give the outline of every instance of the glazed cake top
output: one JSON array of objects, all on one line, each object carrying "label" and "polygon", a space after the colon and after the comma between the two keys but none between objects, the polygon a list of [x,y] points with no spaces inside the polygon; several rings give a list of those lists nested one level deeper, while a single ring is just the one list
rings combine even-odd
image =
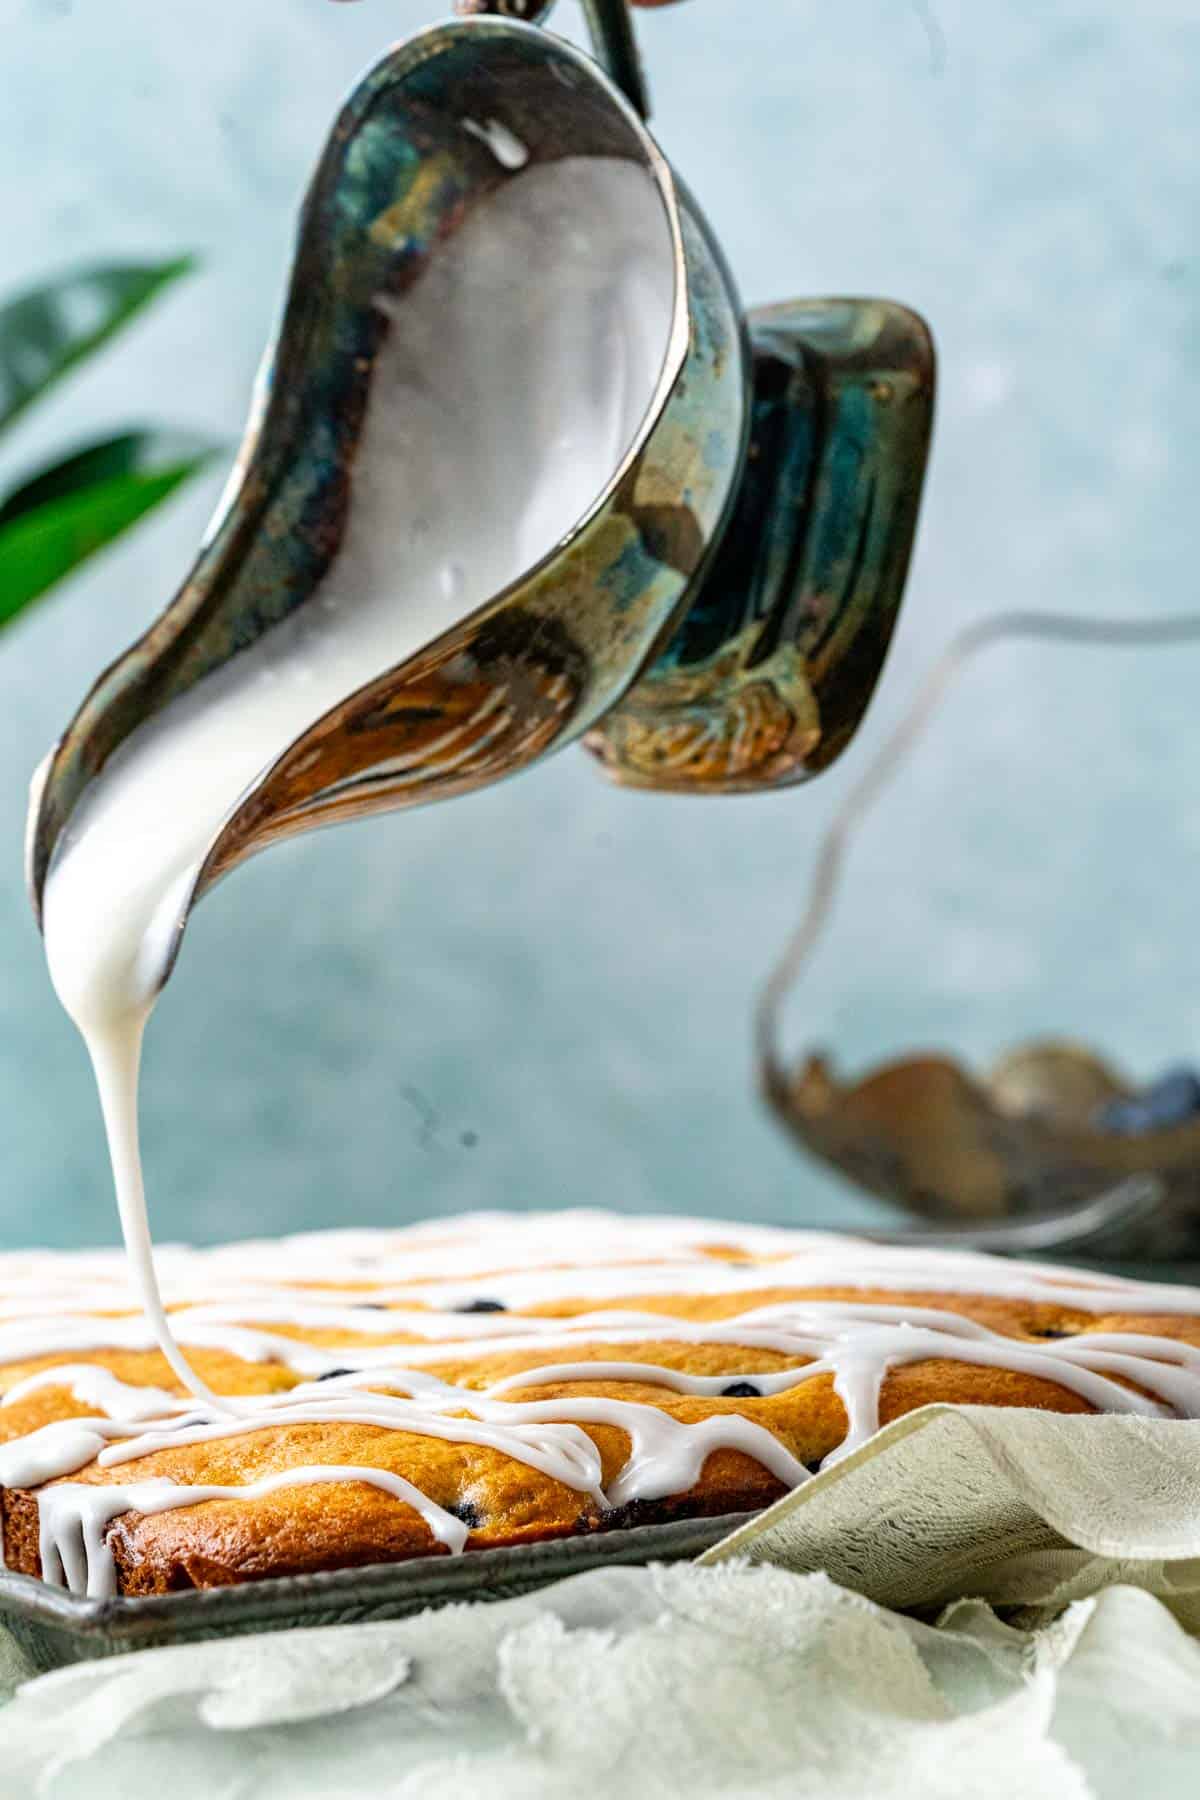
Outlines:
[{"label": "glazed cake top", "polygon": [[[99,1595],[115,1589],[106,1535],[113,1519],[326,1482],[366,1482],[417,1510],[438,1542],[457,1552],[469,1535],[465,1523],[395,1472],[335,1462],[294,1466],[237,1486],[95,1476],[170,1447],[239,1438],[270,1428],[343,1422],[465,1445],[487,1445],[575,1490],[601,1510],[688,1491],[715,1450],[740,1450],[789,1487],[811,1476],[753,1403],[827,1375],[846,1414],[846,1435],[825,1462],[847,1455],[878,1429],[880,1389],[890,1369],[930,1361],[1008,1370],[1057,1384],[1097,1411],[1200,1417],[1200,1350],[1179,1333],[1200,1315],[1200,1290],[1145,1284],[953,1251],[898,1249],[831,1235],[706,1220],[583,1212],[469,1215],[390,1231],[333,1231],[198,1250],[166,1245],[156,1253],[174,1337],[185,1350],[203,1355],[219,1390],[215,1407],[130,1376],[131,1353],[154,1352],[156,1339],[134,1301],[121,1252],[0,1254],[0,1379],[7,1408],[46,1389],[69,1390],[75,1411],[0,1444],[0,1486],[38,1490],[44,1578]],[[627,1435],[630,1452],[615,1479],[605,1480],[589,1426],[614,1426]],[[698,1372],[664,1350],[677,1346],[722,1346],[723,1372]],[[698,1402],[683,1419],[666,1406],[681,1394]],[[495,1378],[496,1358],[517,1355],[515,1371]],[[757,1367],[728,1372],[739,1350]],[[665,1396],[661,1407],[642,1398],[647,1385]],[[524,1397],[537,1387],[557,1390],[551,1399]]]}]

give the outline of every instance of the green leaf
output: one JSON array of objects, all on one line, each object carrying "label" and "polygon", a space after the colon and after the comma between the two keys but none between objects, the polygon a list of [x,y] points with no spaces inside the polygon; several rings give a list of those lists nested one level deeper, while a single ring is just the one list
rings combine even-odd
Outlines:
[{"label": "green leaf", "polygon": [[57,380],[113,337],[165,287],[196,267],[194,258],[187,256],[157,264],[104,265],[80,270],[29,291],[0,306],[0,433]]},{"label": "green leaf", "polygon": [[0,626],[9,623],[18,613],[96,552],[105,547],[211,461],[217,452],[210,446],[183,449],[179,439],[151,433],[131,433],[84,449],[64,462],[42,472],[7,499],[0,511]]},{"label": "green leaf", "polygon": [[217,446],[196,436],[151,429],[136,429],[82,446],[66,458],[40,470],[0,502],[0,527],[50,502],[121,476],[158,473],[169,467],[216,453]]}]

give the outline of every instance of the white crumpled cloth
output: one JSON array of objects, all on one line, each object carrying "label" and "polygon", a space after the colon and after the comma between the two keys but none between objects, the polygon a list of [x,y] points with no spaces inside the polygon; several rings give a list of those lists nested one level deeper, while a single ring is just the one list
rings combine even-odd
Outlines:
[{"label": "white crumpled cloth", "polygon": [[843,1584],[891,1607],[930,1609],[964,1596],[982,1597],[1004,1608],[1023,1608],[1025,1624],[1052,1616],[1065,1604],[1121,1581],[1159,1595],[1187,1629],[1200,1635],[1200,1421],[1067,1415],[1020,1409],[932,1405],[897,1420],[858,1450],[770,1508],[705,1555],[705,1562],[736,1555],[802,1570],[823,1569]]},{"label": "white crumpled cloth", "polygon": [[595,1571],[523,1600],[445,1610],[406,1621],[277,1634],[139,1655],[60,1671],[29,1683],[0,1717],[0,1783],[6,1796],[194,1800],[361,1800],[365,1794],[395,1800],[562,1800],[736,1796],[754,1800],[1055,1800],[1194,1797],[1200,1777],[1200,1649],[1156,1598],[1124,1586],[1072,1604],[1055,1623],[1030,1634],[1003,1624],[980,1602],[958,1602],[936,1628],[884,1610],[821,1576],[734,1565]]},{"label": "white crumpled cloth", "polygon": [[[27,1682],[0,1713],[0,1790],[6,1799],[299,1800],[299,1796],[391,1800],[585,1800],[586,1796],[750,1800],[1175,1800],[1200,1794],[1200,1642],[1191,1634],[1200,1584],[1200,1426],[936,1407],[896,1423],[860,1452],[766,1514],[702,1565],[594,1571],[518,1601],[449,1608],[405,1621],[258,1636],[84,1664]],[[908,1607],[981,1593],[1018,1610],[1002,1620],[982,1598],[955,1598],[935,1619],[904,1616],[812,1569],[816,1560],[847,1582]]]}]

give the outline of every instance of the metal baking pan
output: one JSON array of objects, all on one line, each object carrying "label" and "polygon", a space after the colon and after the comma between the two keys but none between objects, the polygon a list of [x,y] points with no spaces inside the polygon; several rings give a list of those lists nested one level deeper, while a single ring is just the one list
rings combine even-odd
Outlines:
[{"label": "metal baking pan", "polygon": [[503,1599],[525,1594],[560,1578],[597,1567],[680,1560],[700,1555],[753,1515],[743,1513],[641,1526],[523,1546],[467,1552],[459,1557],[435,1556],[304,1576],[275,1577],[243,1585],[144,1598],[84,1599],[27,1576],[0,1570],[0,1626],[7,1630],[34,1672],[159,1645],[181,1644],[260,1631],[395,1619],[446,1603]]}]

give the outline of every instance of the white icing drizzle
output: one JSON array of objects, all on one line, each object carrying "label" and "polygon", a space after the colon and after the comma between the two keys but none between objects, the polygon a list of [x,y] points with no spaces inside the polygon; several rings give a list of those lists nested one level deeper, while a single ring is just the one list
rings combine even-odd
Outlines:
[{"label": "white icing drizzle", "polygon": [[[263,1495],[312,1482],[366,1482],[415,1509],[452,1553],[466,1545],[468,1529],[421,1490],[383,1468],[309,1463],[236,1486],[65,1481],[90,1464],[113,1469],[160,1452],[290,1426],[357,1425],[498,1451],[574,1490],[600,1510],[665,1498],[691,1489],[714,1450],[737,1449],[792,1487],[811,1475],[770,1427],[769,1401],[812,1379],[830,1378],[847,1414],[847,1434],[826,1462],[845,1456],[878,1430],[880,1394],[889,1370],[933,1359],[1011,1371],[1055,1383],[1102,1412],[1200,1417],[1200,1348],[1164,1336],[1098,1330],[1046,1341],[1015,1338],[935,1304],[797,1296],[753,1305],[753,1294],[791,1287],[982,1296],[1103,1315],[1200,1315],[1200,1292],[1002,1263],[971,1253],[897,1252],[821,1235],[690,1221],[579,1213],[529,1219],[488,1213],[391,1233],[337,1232],[201,1252],[171,1246],[162,1257],[172,1333],[180,1344],[285,1367],[303,1380],[284,1393],[178,1397],[79,1360],[48,1366],[19,1379],[3,1398],[9,1408],[43,1390],[65,1389],[95,1416],[54,1422],[0,1446],[0,1486],[37,1490],[43,1576],[80,1593],[112,1594],[117,1579],[107,1534],[119,1516]],[[100,1253],[0,1256],[0,1365],[110,1350],[153,1351],[158,1339],[142,1316],[116,1311],[128,1301],[119,1258]],[[700,1375],[655,1361],[653,1345],[705,1345],[781,1354],[791,1367]],[[660,1388],[665,1395],[722,1402],[703,1419],[684,1419],[645,1400],[575,1392],[582,1383]],[[655,1311],[653,1299],[683,1294],[752,1299],[743,1312],[710,1322]],[[628,1297],[634,1304],[554,1316],[446,1310],[452,1305],[518,1305]],[[508,1353],[537,1355],[537,1364],[481,1386],[468,1385],[474,1358]],[[625,1462],[607,1485],[589,1426],[618,1428],[629,1440]],[[269,1326],[336,1333],[340,1341],[318,1347]],[[449,1382],[429,1366],[466,1361],[466,1375]],[[623,1358],[620,1347],[637,1344],[646,1361]],[[720,1246],[754,1262],[714,1256]],[[49,1301],[33,1311],[39,1285]]]},{"label": "white icing drizzle", "polygon": [[102,1366],[94,1364],[68,1364],[52,1366],[29,1376],[10,1387],[0,1399],[0,1406],[11,1405],[42,1389],[65,1386],[81,1404],[96,1407],[106,1418],[126,1420],[149,1420],[161,1417],[178,1406],[175,1397],[162,1389],[150,1386],[141,1387],[126,1383]]},{"label": "white icing drizzle", "polygon": [[109,1422],[102,1419],[85,1418],[52,1422],[0,1446],[0,1485],[9,1488],[30,1488],[79,1470],[95,1459],[112,1434]]},{"label": "white icing drizzle", "polygon": [[50,1488],[39,1498],[40,1552],[44,1580],[92,1598],[109,1598],[116,1593],[116,1569],[106,1534],[114,1519],[127,1512],[151,1515],[208,1501],[252,1501],[286,1488],[352,1480],[373,1486],[414,1508],[424,1518],[435,1538],[456,1554],[463,1550],[469,1529],[400,1476],[370,1466],[315,1466],[290,1468],[245,1485],[178,1485],[162,1479],[121,1487],[66,1483]]}]

